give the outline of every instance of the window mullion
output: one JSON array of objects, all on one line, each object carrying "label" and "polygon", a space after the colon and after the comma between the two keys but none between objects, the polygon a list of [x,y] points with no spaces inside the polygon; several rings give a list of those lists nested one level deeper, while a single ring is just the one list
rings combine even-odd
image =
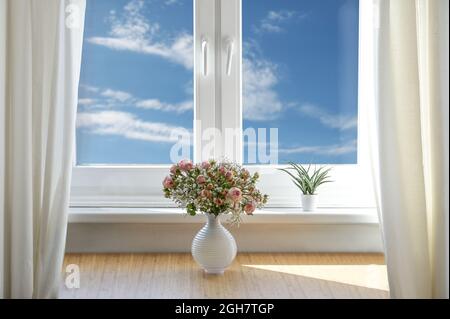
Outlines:
[{"label": "window mullion", "polygon": [[[211,158],[225,158],[236,161],[241,162],[242,144],[241,86],[241,0],[217,0],[213,1],[203,0],[196,0],[195,13],[195,84],[196,100],[194,133],[195,139],[195,161]],[[207,74],[203,73],[204,58],[202,48],[202,43],[205,39],[208,44],[207,65]]]},{"label": "window mullion", "polygon": [[[215,68],[216,58],[215,54],[216,40],[215,30],[216,18],[216,2],[208,0],[195,0],[194,5],[194,41],[195,39],[194,52],[195,59],[194,66],[194,82],[195,102],[194,117],[195,121],[194,126],[194,161],[198,162],[211,157],[217,157],[217,148],[214,144],[215,138],[211,134],[215,135],[216,101],[216,72]],[[204,57],[205,52],[202,46],[203,41],[206,41],[206,58]],[[206,61],[206,73],[204,70]]]},{"label": "window mullion", "polygon": [[220,96],[221,114],[222,147],[223,155],[228,159],[242,163],[242,124],[241,95],[242,89],[241,80],[242,76],[241,55],[242,32],[241,23],[241,0],[221,0],[221,4],[220,8],[221,14],[221,25],[220,46],[221,58],[219,63],[220,67],[220,84],[221,92]]}]

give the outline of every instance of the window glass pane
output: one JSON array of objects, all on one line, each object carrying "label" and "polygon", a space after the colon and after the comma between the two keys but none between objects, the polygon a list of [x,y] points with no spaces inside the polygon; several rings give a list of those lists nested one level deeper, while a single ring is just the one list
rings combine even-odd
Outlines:
[{"label": "window glass pane", "polygon": [[[358,0],[264,0],[244,0],[243,5],[243,93],[244,161],[249,164],[254,163],[249,156],[250,145],[264,146],[264,138],[257,141],[246,139],[245,134],[251,128],[267,128],[267,141],[269,141],[269,128],[278,128],[278,163],[285,163],[289,161],[303,163],[353,164],[357,162],[357,149],[358,53]],[[261,159],[257,157],[257,163],[262,163]]]},{"label": "window glass pane", "polygon": [[77,121],[77,164],[161,164],[170,163],[170,151],[178,139],[177,134],[192,135],[193,117],[193,45],[193,16],[191,0],[156,0],[152,1],[126,0],[92,0],[87,2]]}]

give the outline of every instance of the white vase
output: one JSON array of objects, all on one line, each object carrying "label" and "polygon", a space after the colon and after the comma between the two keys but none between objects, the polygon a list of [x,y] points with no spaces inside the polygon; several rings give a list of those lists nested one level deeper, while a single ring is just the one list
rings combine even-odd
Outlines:
[{"label": "white vase", "polygon": [[194,260],[209,274],[223,274],[225,269],[231,264],[235,257],[237,252],[236,242],[231,234],[220,222],[220,217],[216,217],[212,214],[207,214],[208,218],[206,225],[197,233],[192,243],[192,247],[191,249]]},{"label": "white vase", "polygon": [[313,211],[317,209],[317,201],[318,195],[308,195],[302,194],[302,205],[303,211]]}]

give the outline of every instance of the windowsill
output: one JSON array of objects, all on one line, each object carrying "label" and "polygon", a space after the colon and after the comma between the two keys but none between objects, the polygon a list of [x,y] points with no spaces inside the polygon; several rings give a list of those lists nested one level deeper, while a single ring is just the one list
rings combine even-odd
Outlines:
[{"label": "windowsill", "polygon": [[[375,208],[321,208],[313,212],[305,212],[298,208],[269,208],[261,210],[257,210],[253,216],[243,216],[243,222],[246,224],[266,224],[270,223],[279,224],[378,224],[378,216]],[[187,216],[181,208],[124,208],[102,207],[71,207],[69,211],[69,223],[204,223],[205,217],[201,215],[193,216]]]}]

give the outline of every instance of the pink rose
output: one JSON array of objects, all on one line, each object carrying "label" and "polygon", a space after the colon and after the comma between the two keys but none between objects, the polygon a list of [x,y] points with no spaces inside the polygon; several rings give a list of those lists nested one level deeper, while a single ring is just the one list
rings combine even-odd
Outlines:
[{"label": "pink rose", "polygon": [[231,180],[232,179],[234,174],[233,173],[232,171],[227,171],[225,175],[225,176],[227,180]]},{"label": "pink rose", "polygon": [[208,169],[212,166],[211,165],[208,161],[205,161],[201,163],[201,167],[204,169]]},{"label": "pink rose", "polygon": [[242,197],[242,191],[238,188],[236,187],[232,187],[228,192],[228,197],[234,202],[238,202]]},{"label": "pink rose", "polygon": [[175,174],[177,169],[177,166],[176,165],[172,165],[170,169],[170,173],[173,174]]},{"label": "pink rose", "polygon": [[219,206],[223,204],[224,202],[222,199],[218,198],[216,198],[215,201],[214,201],[217,206]]},{"label": "pink rose", "polygon": [[201,175],[200,175],[196,178],[196,182],[199,184],[203,184],[207,181],[206,180],[205,176]]},{"label": "pink rose", "polygon": [[223,175],[225,175],[226,171],[225,167],[224,166],[220,166],[219,169],[219,173]]},{"label": "pink rose", "polygon": [[256,206],[256,205],[254,201],[252,201],[248,202],[244,207],[244,210],[247,215],[253,215],[254,210],[255,212]]},{"label": "pink rose", "polygon": [[213,184],[209,183],[207,186],[207,189],[212,190],[214,188]]},{"label": "pink rose", "polygon": [[163,181],[163,184],[164,188],[172,188],[174,185],[173,179],[170,177],[168,176],[167,175]]},{"label": "pink rose", "polygon": [[184,171],[188,171],[192,169],[193,167],[193,163],[189,160],[181,160],[178,165],[181,170]]},{"label": "pink rose", "polygon": [[200,194],[201,196],[205,198],[209,198],[211,196],[211,192],[209,190],[203,189]]}]

